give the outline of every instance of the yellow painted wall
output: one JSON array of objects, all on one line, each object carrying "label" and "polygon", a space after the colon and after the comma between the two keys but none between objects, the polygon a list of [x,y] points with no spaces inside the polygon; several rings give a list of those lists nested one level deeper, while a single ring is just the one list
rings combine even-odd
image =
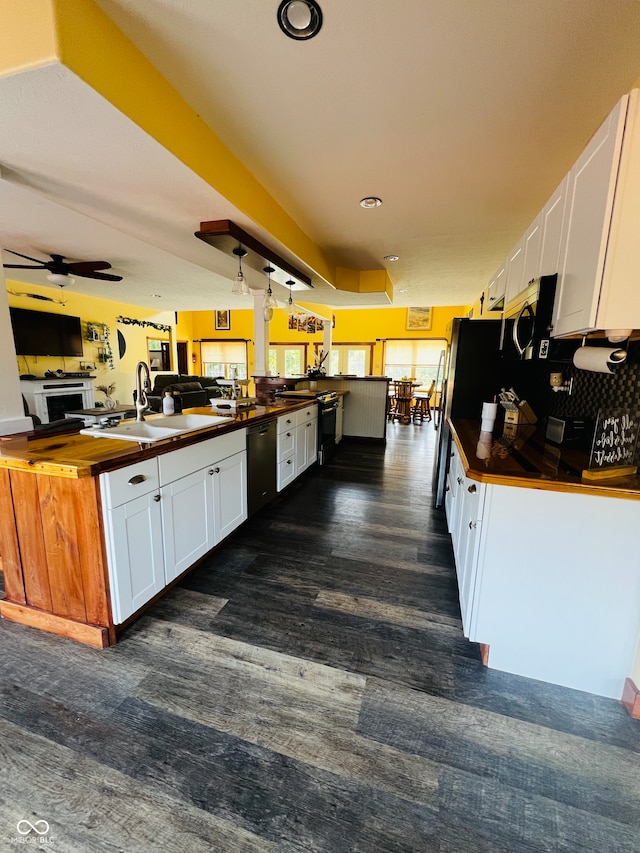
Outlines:
[{"label": "yellow painted wall", "polygon": [[[387,338],[422,338],[427,339],[448,338],[449,327],[453,318],[466,316],[470,306],[433,307],[431,330],[422,332],[406,331],[407,308],[335,309],[336,324],[333,333],[333,343],[349,343],[375,342],[373,375],[381,375],[383,371],[383,340]],[[191,323],[192,340],[205,339],[238,339],[253,340],[253,309],[230,311],[231,327],[229,331],[216,331],[214,324],[214,311],[192,312],[187,321],[186,316],[190,312],[180,313],[177,336],[180,340],[180,329]],[[308,335],[288,329],[288,316],[285,309],[276,309],[270,325],[270,341],[276,343],[295,343],[322,344],[323,338],[322,332]],[[198,360],[191,372],[196,375],[200,372],[199,348],[197,343],[192,346]],[[251,344],[248,348],[248,370],[250,376],[253,371],[253,348]],[[328,309],[323,306],[322,315],[328,315]]]},{"label": "yellow painted wall", "polygon": [[[17,358],[19,374],[30,373],[41,377],[47,369],[55,371],[59,369],[71,372],[80,371],[81,362],[96,363],[97,369],[90,372],[97,377],[93,385],[116,383],[116,388],[112,396],[124,404],[131,402],[135,384],[134,377],[136,364],[140,360],[147,360],[147,339],[151,337],[170,341],[172,334],[134,325],[123,325],[116,322],[116,316],[148,321],[164,325],[173,325],[174,312],[155,312],[122,303],[88,296],[65,291],[66,306],[14,295],[8,292],[8,306],[53,313],[60,313],[80,317],[83,323],[83,338],[87,321],[105,323],[110,328],[110,344],[113,355],[114,370],[99,361],[99,344],[83,340],[84,358],[54,358],[29,356]],[[61,293],[58,288],[48,288],[7,280],[6,284],[9,291],[37,293],[59,300]],[[118,351],[118,328],[126,340],[126,352],[121,360]],[[95,399],[98,403],[104,399],[102,392],[96,392]]]}]

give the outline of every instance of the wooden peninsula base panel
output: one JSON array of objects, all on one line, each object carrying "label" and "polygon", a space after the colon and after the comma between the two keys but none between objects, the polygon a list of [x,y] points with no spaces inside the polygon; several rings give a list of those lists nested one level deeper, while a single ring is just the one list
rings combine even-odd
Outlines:
[{"label": "wooden peninsula base panel", "polygon": [[28,471],[0,469],[0,551],[2,555],[6,599],[0,601],[0,613],[2,617],[98,647],[105,647],[116,642],[110,606],[108,575],[97,481],[93,476],[77,479],[41,475]]}]

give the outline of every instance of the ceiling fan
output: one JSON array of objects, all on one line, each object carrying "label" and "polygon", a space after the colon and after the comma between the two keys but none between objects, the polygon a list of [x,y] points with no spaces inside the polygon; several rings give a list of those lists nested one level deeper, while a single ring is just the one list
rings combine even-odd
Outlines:
[{"label": "ceiling fan", "polygon": [[35,266],[20,264],[3,264],[4,268],[15,269],[44,269],[48,271],[47,279],[53,283],[64,286],[69,275],[109,281],[121,281],[123,277],[98,271],[112,268],[110,264],[105,261],[65,262],[64,257],[58,254],[50,254],[51,260],[46,262],[11,250],[4,250],[17,256],[34,262]]}]

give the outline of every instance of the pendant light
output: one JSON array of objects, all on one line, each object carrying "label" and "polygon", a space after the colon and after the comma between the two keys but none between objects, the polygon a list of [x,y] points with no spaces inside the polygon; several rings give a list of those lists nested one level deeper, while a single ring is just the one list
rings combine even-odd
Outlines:
[{"label": "pendant light", "polygon": [[289,287],[289,296],[287,306],[287,312],[289,316],[294,316],[296,309],[293,301],[292,294],[292,288],[295,283],[294,281],[290,279],[286,283]]},{"label": "pendant light", "polygon": [[269,322],[273,317],[273,312],[277,305],[272,293],[270,277],[271,277],[271,273],[275,271],[274,267],[268,266],[263,269],[268,274],[268,287],[265,293],[263,308],[264,321]]},{"label": "pendant light", "polygon": [[232,288],[231,294],[245,296],[249,295],[249,289],[244,275],[242,269],[242,259],[246,256],[247,252],[240,246],[233,249],[233,254],[237,256],[239,261],[239,269]]}]

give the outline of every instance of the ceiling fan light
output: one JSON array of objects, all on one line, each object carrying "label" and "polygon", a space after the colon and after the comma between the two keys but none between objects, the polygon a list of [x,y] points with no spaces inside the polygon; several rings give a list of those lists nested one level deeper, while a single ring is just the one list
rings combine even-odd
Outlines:
[{"label": "ceiling fan light", "polygon": [[66,285],[74,282],[74,280],[67,275],[59,273],[49,273],[46,277],[49,282],[56,285],[63,287]]}]

